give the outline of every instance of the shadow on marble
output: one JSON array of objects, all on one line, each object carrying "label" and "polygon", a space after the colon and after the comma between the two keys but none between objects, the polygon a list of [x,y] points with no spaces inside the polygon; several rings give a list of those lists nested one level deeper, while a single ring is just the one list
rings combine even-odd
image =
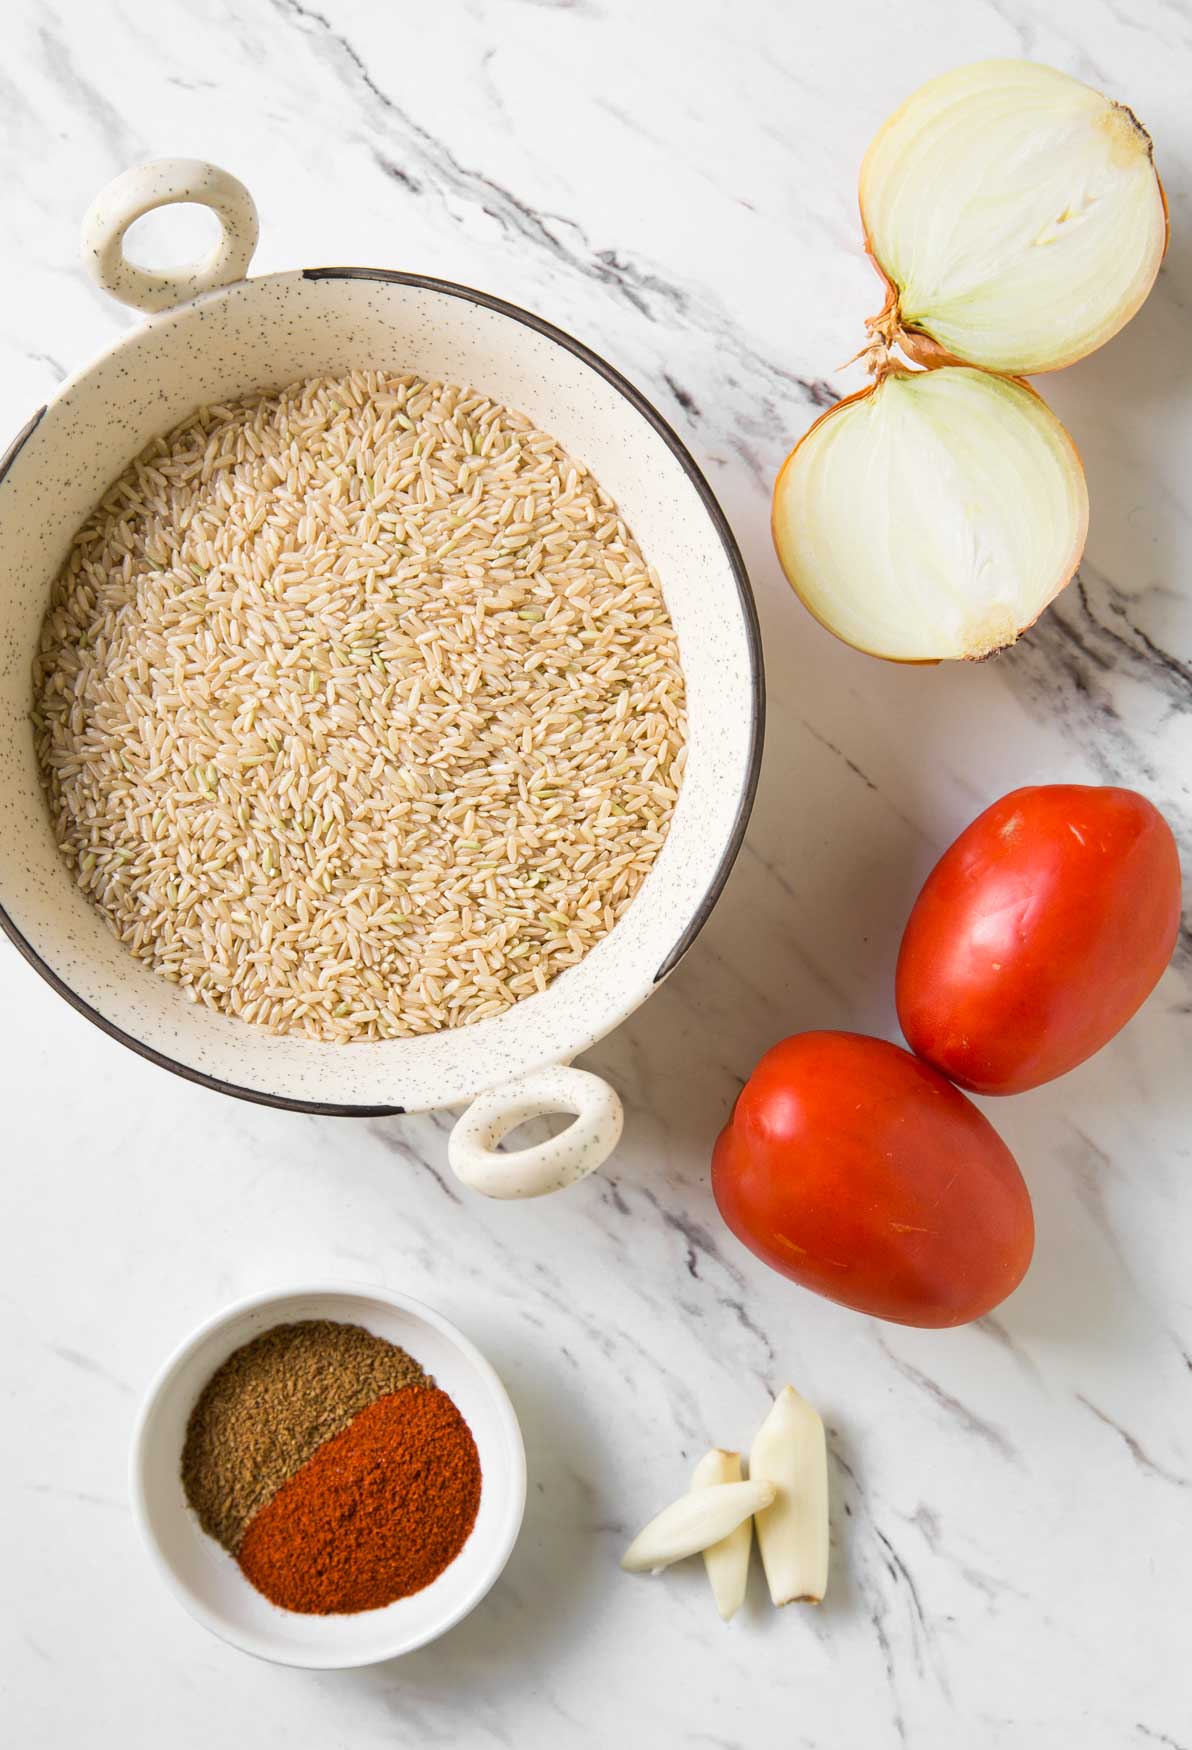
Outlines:
[{"label": "shadow on marble", "polygon": [[829,1456],[829,1522],[832,1529],[828,1590],[818,1613],[829,1629],[836,1618],[851,1615],[865,1607],[856,1582],[857,1566],[853,1548],[857,1531],[857,1508],[862,1488],[858,1472],[860,1456],[838,1414],[830,1410],[824,1416]]},{"label": "shadow on marble", "polygon": [[1029,1352],[1040,1344],[1142,1362],[1154,1352],[1155,1327],[1142,1287],[1147,1259],[1130,1255],[1130,1235],[1117,1233],[1112,1206],[1113,1194],[1147,1196],[1152,1188],[1135,1182],[1152,1165],[1149,1157],[1116,1160],[1095,1140],[1099,1130],[1095,1109],[1082,1110],[1080,1122],[1049,1112],[1045,1088],[1034,1097],[1034,1112],[1016,1114],[1013,1126],[1003,1125],[1031,1191],[1036,1221],[1036,1250],[1031,1268],[1021,1287],[993,1315],[1010,1345]]}]

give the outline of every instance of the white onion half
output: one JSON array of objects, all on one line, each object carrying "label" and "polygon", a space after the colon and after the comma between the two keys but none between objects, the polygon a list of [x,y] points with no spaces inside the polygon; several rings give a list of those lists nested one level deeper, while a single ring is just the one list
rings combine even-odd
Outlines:
[{"label": "white onion half", "polygon": [[944,366],[928,371],[890,370],[869,389],[840,403],[814,424],[786,461],[774,488],[773,533],[780,561],[797,594],[821,624],[861,651],[906,662],[982,657],[1015,641],[1074,575],[1087,533],[1088,503],[1083,470],[1071,438],[1042,399],[1022,383],[963,366]]},{"label": "white onion half", "polygon": [[1131,111],[1056,69],[1026,61],[998,60],[961,67],[928,82],[901,106],[872,141],[861,170],[860,203],[868,247],[892,288],[891,339],[909,329],[907,351],[916,357],[915,333],[925,334],[958,360],[1017,375],[1055,369],[1081,358],[1109,339],[1134,315],[1153,285],[1167,242],[1166,204],[1153,162],[1151,140]]}]

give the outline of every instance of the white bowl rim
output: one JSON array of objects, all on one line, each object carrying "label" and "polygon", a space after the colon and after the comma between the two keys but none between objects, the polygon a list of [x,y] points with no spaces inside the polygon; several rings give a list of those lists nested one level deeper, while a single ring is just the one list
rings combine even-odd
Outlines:
[{"label": "white bowl rim", "polygon": [[[487,1358],[453,1323],[423,1301],[387,1286],[356,1282],[317,1282],[269,1288],[239,1299],[207,1318],[171,1352],[152,1380],[140,1405],[131,1441],[128,1480],[132,1516],[142,1542],[158,1575],[190,1616],[220,1640],[266,1662],[307,1669],[348,1669],[378,1663],[410,1653],[446,1634],[478,1606],[502,1574],[520,1534],[527,1495],[525,1446],[518,1418],[503,1382]],[[159,1398],[176,1375],[211,1336],[259,1308],[297,1298],[331,1296],[363,1301],[380,1300],[430,1325],[450,1341],[489,1388],[503,1436],[508,1443],[512,1464],[511,1484],[507,1498],[504,1533],[490,1568],[465,1597],[441,1622],[393,1652],[363,1657],[281,1656],[256,1637],[229,1632],[227,1623],[182,1585],[160,1547],[148,1518],[143,1477],[147,1457],[146,1432]]]},{"label": "white bowl rim", "polygon": [[[373,280],[425,290],[471,302],[522,323],[567,350],[607,381],[653,429],[677,459],[699,498],[730,569],[738,597],[751,675],[749,758],[733,821],[709,886],[685,922],[675,944],[651,980],[655,987],[673,970],[702,929],[717,902],[743,844],[760,778],[766,709],[763,648],[757,607],[742,554],[721,506],[694,457],[663,415],[631,381],[591,347],[536,313],[493,294],[439,277],[377,267],[327,266],[295,269],[239,280],[185,302],[194,306],[216,301],[246,286],[292,278]],[[238,1085],[170,1057],[111,1021],[67,984],[24,935],[0,901],[0,930],[42,979],[93,1025],[148,1061],[207,1089],[257,1104],[318,1116],[366,1118],[403,1115],[401,1106],[310,1101]],[[47,409],[49,402],[35,412],[0,457],[0,485]],[[117,352],[140,332],[134,328],[61,383],[55,400],[93,368],[98,359]],[[634,997],[625,1014],[645,998]]]}]

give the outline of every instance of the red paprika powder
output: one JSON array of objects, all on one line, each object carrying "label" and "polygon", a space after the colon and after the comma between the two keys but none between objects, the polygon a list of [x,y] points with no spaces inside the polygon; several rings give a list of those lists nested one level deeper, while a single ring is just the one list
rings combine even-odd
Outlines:
[{"label": "red paprika powder", "polygon": [[374,1609],[424,1588],[455,1559],[472,1531],[480,1503],[481,1471],[475,1440],[448,1394],[430,1385],[408,1387],[380,1398],[359,1413],[344,1430],[325,1442],[250,1521],[237,1556],[247,1579],[273,1603],[296,1612],[326,1614]]}]

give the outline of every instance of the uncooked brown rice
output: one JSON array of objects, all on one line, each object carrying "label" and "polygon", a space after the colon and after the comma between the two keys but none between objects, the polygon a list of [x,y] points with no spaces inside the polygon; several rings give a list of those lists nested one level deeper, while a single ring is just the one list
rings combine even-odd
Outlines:
[{"label": "uncooked brown rice", "polygon": [[201,409],[127,468],[78,534],[56,583],[35,667],[36,746],[58,841],[78,880],[131,951],[200,1002],[270,1029],[339,1041],[407,1036],[495,1016],[580,960],[627,908],[666,838],[685,757],[684,691],[675,638],[658,583],[614,505],[587,471],[524,417],[478,393],[403,376],[361,372]]}]

